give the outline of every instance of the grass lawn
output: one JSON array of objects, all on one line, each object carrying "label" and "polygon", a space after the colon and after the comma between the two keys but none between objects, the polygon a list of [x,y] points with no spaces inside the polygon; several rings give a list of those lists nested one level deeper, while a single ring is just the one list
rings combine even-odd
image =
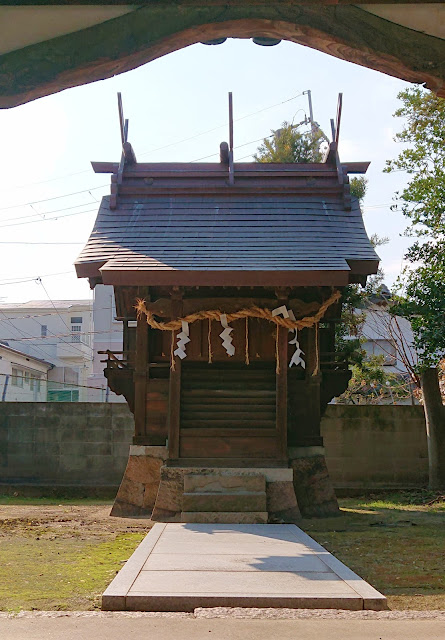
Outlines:
[{"label": "grass lawn", "polygon": [[[100,607],[100,595],[149,530],[151,521],[108,517],[111,503],[89,499],[49,499],[0,496],[0,610],[14,611],[35,609],[50,610],[69,610],[94,609]],[[391,609],[445,609],[445,578],[444,574],[445,540],[445,501],[428,492],[418,491],[340,500],[341,516],[337,518],[304,520],[301,526],[304,530],[366,580],[386,595]]]},{"label": "grass lawn", "polygon": [[445,609],[445,498],[427,491],[413,491],[339,500],[343,516],[339,518],[305,520],[301,526],[304,530],[359,575],[387,596],[390,609]]}]

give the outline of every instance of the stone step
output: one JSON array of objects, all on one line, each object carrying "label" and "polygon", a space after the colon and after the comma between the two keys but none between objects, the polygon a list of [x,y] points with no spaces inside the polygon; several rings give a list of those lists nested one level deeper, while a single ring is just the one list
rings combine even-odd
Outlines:
[{"label": "stone step", "polygon": [[218,493],[231,493],[251,491],[254,492],[265,492],[266,488],[266,482],[264,474],[248,474],[244,475],[238,474],[232,474],[228,472],[222,473],[188,473],[184,475],[184,493],[191,493],[197,492],[202,493],[208,492],[213,494]]},{"label": "stone step", "polygon": [[213,512],[217,511],[226,512],[249,512],[266,511],[266,492],[255,492],[249,491],[241,492],[239,491],[235,493],[224,493],[196,492],[183,494],[183,510],[189,512]]},{"label": "stone step", "polygon": [[199,523],[222,524],[267,524],[268,520],[268,514],[266,511],[248,512],[212,512],[208,511],[198,512],[197,511],[191,512],[182,511],[181,516],[181,523]]}]

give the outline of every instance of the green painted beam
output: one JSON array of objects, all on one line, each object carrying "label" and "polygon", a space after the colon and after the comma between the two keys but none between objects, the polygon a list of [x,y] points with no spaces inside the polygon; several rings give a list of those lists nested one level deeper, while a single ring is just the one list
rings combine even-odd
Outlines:
[{"label": "green painted beam", "polygon": [[236,3],[202,2],[160,2],[156,0],[147,5],[123,16],[74,33],[59,37],[0,56],[0,107],[7,108],[71,87],[106,78],[129,70],[156,58],[194,43],[223,36],[243,38],[257,36],[280,38],[309,46],[340,58],[413,82],[424,83],[440,95],[445,95],[445,40],[414,31],[383,19],[354,6],[304,6],[291,0],[262,3],[240,0]]}]

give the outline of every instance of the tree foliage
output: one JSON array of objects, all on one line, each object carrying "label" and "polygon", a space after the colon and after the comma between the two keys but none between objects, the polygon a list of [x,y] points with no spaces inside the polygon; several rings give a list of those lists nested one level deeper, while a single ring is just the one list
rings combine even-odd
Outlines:
[{"label": "tree foliage", "polygon": [[[370,277],[366,286],[350,285],[344,288],[342,298],[342,322],[336,325],[336,350],[343,353],[352,366],[353,371],[352,386],[360,396],[376,397],[377,389],[387,388],[388,377],[382,366],[381,357],[368,357],[362,346],[364,340],[361,334],[361,327],[364,321],[364,314],[357,313],[357,309],[365,306],[365,302],[370,296],[379,293],[383,280],[383,273],[380,269],[377,275]],[[257,162],[284,163],[299,163],[322,162],[326,146],[326,136],[320,128],[302,133],[298,128],[287,122],[283,122],[281,128],[272,132],[271,136],[265,138],[254,157]],[[362,202],[366,194],[367,181],[364,176],[350,178],[351,195]],[[370,239],[374,246],[385,244],[389,239],[376,236]]]},{"label": "tree foliage", "polygon": [[405,118],[405,125],[402,131],[396,134],[395,140],[406,145],[395,160],[388,160],[385,172],[406,171],[410,178],[407,186],[402,191],[395,194],[397,203],[393,206],[393,210],[400,210],[409,221],[408,234],[418,236],[432,235],[434,237],[443,236],[445,229],[445,100],[437,97],[434,93],[416,87],[400,92],[397,97],[402,101],[402,106],[394,113],[395,117]]},{"label": "tree foliage", "polygon": [[270,136],[264,139],[257,151],[253,156],[256,162],[265,163],[306,163],[321,162],[323,157],[324,133],[319,129],[308,132],[300,132],[297,127],[285,121],[278,130],[273,130]]},{"label": "tree foliage", "polygon": [[405,257],[409,264],[404,270],[398,282],[399,299],[392,311],[408,318],[411,322],[419,355],[420,368],[436,367],[445,353],[445,121],[445,100],[421,88],[410,88],[398,94],[403,105],[395,113],[395,117],[405,118],[405,126],[395,139],[406,145],[395,160],[387,161],[386,172],[405,170],[410,177],[407,187],[395,195],[396,203],[393,208],[402,212],[409,222],[406,233],[419,238],[408,251]]}]

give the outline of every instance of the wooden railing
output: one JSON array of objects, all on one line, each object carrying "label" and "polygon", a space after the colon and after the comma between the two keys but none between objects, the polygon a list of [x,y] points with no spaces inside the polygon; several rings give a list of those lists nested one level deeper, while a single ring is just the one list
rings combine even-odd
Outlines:
[{"label": "wooden railing", "polygon": [[[122,351],[116,351],[106,350],[97,352],[101,355],[107,355],[107,359],[99,361],[106,364],[107,368],[114,369],[126,369],[130,367],[126,352]],[[119,354],[122,358],[118,358]]]}]

